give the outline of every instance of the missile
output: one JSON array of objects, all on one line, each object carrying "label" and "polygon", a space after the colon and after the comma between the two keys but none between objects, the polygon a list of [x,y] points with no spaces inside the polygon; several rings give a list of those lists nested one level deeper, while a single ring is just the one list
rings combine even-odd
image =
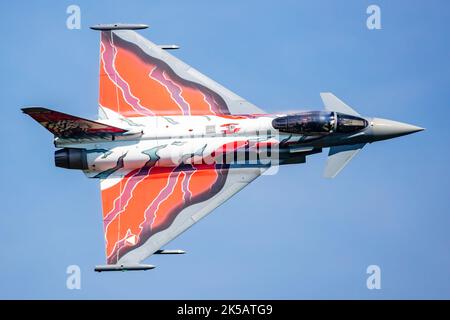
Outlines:
[{"label": "missile", "polygon": [[162,249],[155,251],[155,254],[184,254],[187,253],[183,250],[160,250]]},{"label": "missile", "polygon": [[161,44],[163,45],[158,45],[159,48],[166,50],[175,50],[181,48],[177,45],[173,44]]},{"label": "missile", "polygon": [[145,29],[149,27],[148,25],[142,24],[133,24],[119,23],[115,23],[113,24],[98,24],[90,27],[90,29],[99,31],[120,30],[134,30]]},{"label": "missile", "polygon": [[133,271],[148,270],[153,269],[156,267],[154,265],[142,264],[123,265],[119,265],[115,264],[116,265],[97,265],[94,270],[97,272],[110,271]]}]

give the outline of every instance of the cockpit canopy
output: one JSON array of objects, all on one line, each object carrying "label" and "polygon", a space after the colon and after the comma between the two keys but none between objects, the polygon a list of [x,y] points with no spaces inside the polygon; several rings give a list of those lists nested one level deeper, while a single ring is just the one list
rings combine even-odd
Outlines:
[{"label": "cockpit canopy", "polygon": [[310,111],[307,112],[275,118],[272,122],[273,127],[281,132],[308,135],[324,135],[335,132],[342,133],[351,133],[365,128],[369,124],[365,119],[358,117],[334,112],[322,111]]},{"label": "cockpit canopy", "polygon": [[338,113],[336,113],[337,115],[337,125],[336,132],[341,133],[350,133],[358,131],[363,129],[367,127],[368,125],[368,121],[362,118],[355,116]]}]

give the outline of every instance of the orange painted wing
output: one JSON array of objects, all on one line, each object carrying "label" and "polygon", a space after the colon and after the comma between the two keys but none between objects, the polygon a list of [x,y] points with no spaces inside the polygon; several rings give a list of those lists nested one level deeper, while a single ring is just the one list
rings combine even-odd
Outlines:
[{"label": "orange painted wing", "polygon": [[174,115],[228,115],[232,113],[248,114],[253,113],[263,113],[261,110],[208,78],[133,31],[127,30],[119,31],[101,31],[100,55],[99,105],[127,117]]},{"label": "orange painted wing", "polygon": [[[114,185],[106,187],[102,186],[102,202],[107,264],[130,263],[138,263],[153,253],[222,203],[241,189],[261,173],[260,169],[230,169],[214,165],[186,165],[176,168],[146,167],[130,172],[118,180]],[[101,185],[107,185],[104,179]]]}]

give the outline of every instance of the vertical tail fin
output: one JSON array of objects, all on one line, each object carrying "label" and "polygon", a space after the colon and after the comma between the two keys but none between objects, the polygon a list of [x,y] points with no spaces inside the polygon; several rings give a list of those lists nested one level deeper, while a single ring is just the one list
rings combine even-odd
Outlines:
[{"label": "vertical tail fin", "polygon": [[76,138],[80,139],[88,137],[119,134],[127,132],[127,130],[98,122],[71,115],[41,107],[30,107],[26,108],[21,108],[23,112],[31,117],[52,133],[57,137],[66,138]]}]

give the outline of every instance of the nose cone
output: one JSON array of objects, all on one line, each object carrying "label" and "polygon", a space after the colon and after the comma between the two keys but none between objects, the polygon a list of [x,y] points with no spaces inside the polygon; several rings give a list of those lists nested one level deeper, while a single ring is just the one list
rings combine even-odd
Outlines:
[{"label": "nose cone", "polygon": [[424,130],[424,128],[400,122],[385,119],[373,118],[371,124],[372,128],[372,132],[374,140],[382,140],[389,139],[401,136],[406,135]]}]

